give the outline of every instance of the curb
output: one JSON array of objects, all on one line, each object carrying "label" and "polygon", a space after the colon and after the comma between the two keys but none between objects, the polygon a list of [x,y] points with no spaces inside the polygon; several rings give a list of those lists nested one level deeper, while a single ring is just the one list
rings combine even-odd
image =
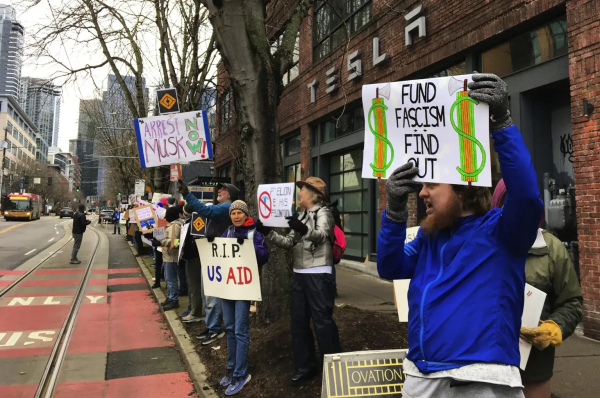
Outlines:
[{"label": "curb", "polygon": [[[197,393],[200,398],[219,398],[218,394],[212,389],[208,383],[206,375],[206,367],[201,361],[188,334],[176,313],[172,311],[166,312],[160,309],[167,321],[167,323],[175,339],[176,344],[188,369],[191,378]],[[151,291],[159,303],[167,299],[160,289],[152,289],[152,275],[140,257],[135,257]],[[130,246],[130,250],[135,254],[134,248]]]}]

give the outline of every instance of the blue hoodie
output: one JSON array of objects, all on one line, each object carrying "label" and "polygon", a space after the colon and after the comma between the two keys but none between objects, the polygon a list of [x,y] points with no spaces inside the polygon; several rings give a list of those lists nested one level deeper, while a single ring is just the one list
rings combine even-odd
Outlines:
[{"label": "blue hoodie", "polygon": [[407,223],[394,223],[383,214],[381,231],[378,238],[378,252],[377,261],[379,276],[388,279],[411,279],[408,295],[409,311],[408,359],[415,363],[421,373],[428,373],[456,368],[475,363],[492,363],[519,366],[519,334],[524,301],[525,263],[528,251],[535,240],[543,207],[538,191],[535,171],[528,151],[516,126],[512,125],[493,134],[494,147],[499,157],[501,170],[508,192],[508,197],[503,209],[493,209],[483,215],[473,215],[460,219],[450,228],[427,235],[419,232],[416,239],[405,245]]}]

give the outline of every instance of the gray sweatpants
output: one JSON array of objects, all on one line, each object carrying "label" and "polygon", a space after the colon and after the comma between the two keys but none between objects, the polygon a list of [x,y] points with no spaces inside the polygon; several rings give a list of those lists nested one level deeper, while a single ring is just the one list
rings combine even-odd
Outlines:
[{"label": "gray sweatpants", "polygon": [[201,318],[203,309],[202,294],[202,278],[200,260],[200,258],[187,260],[185,265],[188,282],[188,293],[191,304],[191,310],[190,314],[195,317]]},{"label": "gray sweatpants", "polygon": [[407,375],[403,388],[403,394],[404,398],[503,398],[525,398],[521,388],[516,388],[508,386],[477,382],[464,385],[449,387],[452,379],[448,378],[423,378]]},{"label": "gray sweatpants", "polygon": [[77,261],[77,255],[82,243],[83,234],[73,234],[73,241],[74,241],[72,254],[71,257],[71,261]]}]

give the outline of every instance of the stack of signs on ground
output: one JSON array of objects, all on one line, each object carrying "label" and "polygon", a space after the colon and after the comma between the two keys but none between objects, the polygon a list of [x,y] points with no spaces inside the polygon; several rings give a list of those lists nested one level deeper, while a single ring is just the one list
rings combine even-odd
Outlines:
[{"label": "stack of signs on ground", "polygon": [[169,165],[194,161],[205,160],[212,158],[212,151],[206,111],[200,111],[174,114],[135,119],[135,126],[140,160],[142,168]]},{"label": "stack of signs on ground", "polygon": [[288,220],[285,218],[292,216],[295,192],[295,183],[281,183],[279,184],[265,184],[259,185],[257,192],[258,208],[259,217],[265,226],[274,227],[288,227]]},{"label": "stack of signs on ground", "polygon": [[363,86],[362,94],[365,119],[364,157],[362,172],[362,178],[388,178],[396,168],[410,161],[419,168],[418,181],[468,185],[492,186],[491,176],[489,134],[489,108],[487,104],[479,103],[468,96],[467,84],[471,81],[471,75],[458,76]]},{"label": "stack of signs on ground", "polygon": [[403,385],[406,379],[403,369],[403,362],[408,350],[396,350],[368,351],[324,355],[321,398],[374,397],[402,397]]},{"label": "stack of signs on ground", "polygon": [[253,244],[238,244],[236,239],[230,238],[215,238],[213,242],[208,242],[206,238],[196,240],[201,262],[204,292],[206,296],[211,296],[231,300],[262,301],[256,253]]},{"label": "stack of signs on ground", "polygon": [[151,205],[146,205],[135,208],[131,210],[135,214],[135,218],[138,225],[138,227],[143,234],[147,233],[152,232],[154,228],[158,227],[158,218]]}]

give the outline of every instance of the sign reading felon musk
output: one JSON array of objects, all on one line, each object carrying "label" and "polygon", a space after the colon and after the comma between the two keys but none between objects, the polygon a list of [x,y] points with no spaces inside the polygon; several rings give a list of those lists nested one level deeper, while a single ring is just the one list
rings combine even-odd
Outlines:
[{"label": "sign reading felon musk", "polygon": [[403,370],[403,362],[408,350],[387,350],[385,351],[368,351],[326,355],[324,359],[322,391],[321,398],[372,397],[402,397],[402,393],[405,376]]}]

